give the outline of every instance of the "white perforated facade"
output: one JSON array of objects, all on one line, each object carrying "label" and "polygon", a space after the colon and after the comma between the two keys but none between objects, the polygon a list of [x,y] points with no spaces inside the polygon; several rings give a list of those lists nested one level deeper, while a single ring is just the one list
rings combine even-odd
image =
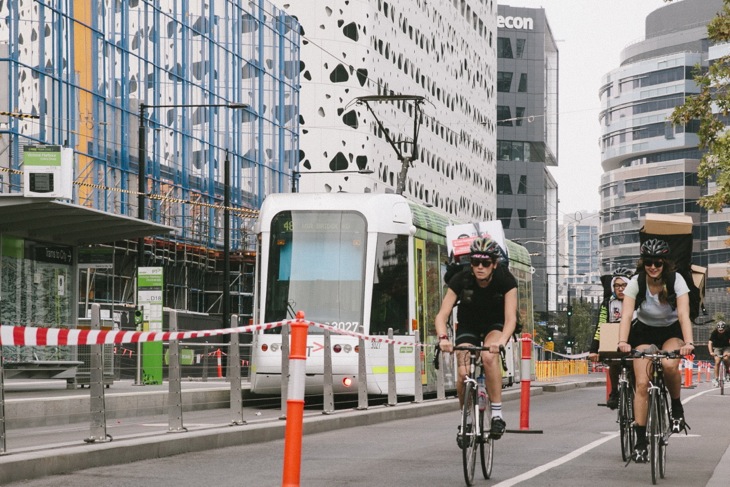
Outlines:
[{"label": "white perforated facade", "polygon": [[[358,192],[388,192],[396,190],[401,164],[394,148],[388,143],[365,105],[356,103],[356,97],[387,94],[425,96],[417,146],[417,159],[409,170],[403,195],[412,200],[422,202],[458,219],[482,220],[495,218],[496,138],[496,55],[497,3],[492,0],[425,0],[295,1],[290,3],[279,0],[280,6],[298,19],[302,27],[301,71],[300,162],[293,181],[301,192],[337,191]],[[412,102],[372,104],[378,117],[395,140],[413,140],[415,111]],[[412,144],[400,144],[399,148],[406,153],[412,152]],[[373,174],[357,174],[363,169],[372,170]]]}]

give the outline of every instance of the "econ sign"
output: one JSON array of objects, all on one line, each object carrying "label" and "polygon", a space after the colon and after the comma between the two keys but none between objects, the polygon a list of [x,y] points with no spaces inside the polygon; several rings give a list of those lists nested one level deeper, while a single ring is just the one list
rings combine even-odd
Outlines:
[{"label": "econ sign", "polygon": [[498,28],[512,29],[523,30],[534,30],[534,20],[529,17],[503,16],[498,16],[497,21]]}]

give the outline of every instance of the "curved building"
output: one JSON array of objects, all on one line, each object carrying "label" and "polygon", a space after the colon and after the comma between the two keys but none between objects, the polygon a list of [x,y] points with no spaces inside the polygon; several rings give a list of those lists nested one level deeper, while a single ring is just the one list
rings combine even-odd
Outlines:
[{"label": "curved building", "polygon": [[723,6],[723,0],[683,0],[658,9],[647,16],[645,39],[630,45],[622,51],[620,66],[603,77],[599,93],[602,109],[599,117],[602,129],[600,144],[602,157],[600,249],[602,269],[608,271],[619,266],[634,266],[638,253],[639,229],[646,213],[682,213],[692,216],[694,223],[694,261],[708,268],[708,312],[721,311],[725,308],[728,252],[723,243],[727,237],[728,217],[723,214],[709,213],[698,204],[699,198],[709,190],[698,182],[697,171],[701,154],[698,148],[697,126],[693,123],[683,126],[673,126],[667,119],[675,107],[682,104],[686,96],[699,92],[692,75],[696,66],[708,67],[707,24]]}]

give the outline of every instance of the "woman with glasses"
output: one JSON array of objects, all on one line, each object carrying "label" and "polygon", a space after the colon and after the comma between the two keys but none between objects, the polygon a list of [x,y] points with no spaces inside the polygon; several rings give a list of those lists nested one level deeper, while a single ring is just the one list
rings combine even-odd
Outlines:
[{"label": "woman with glasses", "polygon": [[[517,281],[502,261],[502,252],[498,244],[489,238],[476,238],[472,243],[470,249],[470,267],[461,271],[449,280],[447,291],[435,320],[435,326],[440,348],[443,352],[452,352],[452,345],[447,334],[447,321],[458,302],[457,321],[455,341],[456,345],[468,344],[489,347],[489,351],[482,351],[481,356],[485,375],[487,392],[491,402],[491,415],[492,419],[489,435],[494,439],[499,439],[507,427],[502,415],[501,391],[502,386],[501,363],[499,359],[499,347],[506,345],[515,329],[517,320]],[[463,380],[468,371],[469,356],[467,351],[457,351],[458,377],[456,383],[460,406],[463,405]]]},{"label": "woman with glasses", "polygon": [[[689,313],[689,287],[669,259],[670,248],[666,241],[659,239],[650,239],[641,244],[641,254],[637,267],[637,273],[626,287],[619,333],[618,349],[622,352],[629,352],[633,349],[643,350],[653,345],[665,351],[680,350],[680,355],[690,355],[694,349],[692,324]],[[649,359],[637,359],[633,361],[636,385],[634,407],[637,441],[632,457],[635,462],[644,464],[647,460],[646,425],[647,419],[649,374]],[[686,429],[683,407],[680,399],[681,381],[678,359],[665,359],[663,364],[665,381],[671,397],[672,430],[675,434]],[[667,284],[674,275],[674,289],[667,289]],[[632,327],[632,314],[637,303],[636,321]],[[639,296],[640,289],[646,287],[645,296]],[[643,279],[646,285],[639,285]]]},{"label": "woman with glasses", "polygon": [[[621,319],[624,296],[624,292],[633,274],[631,270],[622,267],[617,269],[612,273],[611,286],[611,295],[600,304],[599,315],[590,349],[589,359],[595,363],[599,360],[599,349],[602,323],[619,323]],[[607,402],[607,406],[614,411],[618,406],[618,384],[621,364],[614,362],[609,367],[609,374],[611,386],[611,390]]]}]

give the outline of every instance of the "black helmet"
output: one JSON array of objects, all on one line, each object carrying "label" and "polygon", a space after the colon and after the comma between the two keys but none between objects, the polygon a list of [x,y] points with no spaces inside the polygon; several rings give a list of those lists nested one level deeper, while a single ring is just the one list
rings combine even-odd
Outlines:
[{"label": "black helmet", "polygon": [[493,259],[497,259],[501,257],[501,250],[498,244],[492,239],[484,237],[478,237],[471,243],[470,250],[471,256],[481,255],[482,256],[488,256]]},{"label": "black helmet", "polygon": [[615,269],[612,274],[613,277],[622,277],[631,278],[633,274],[633,270],[623,267],[618,267],[620,268]]},{"label": "black helmet", "polygon": [[716,324],[716,327],[718,330],[722,330],[726,327],[726,323],[723,321],[718,321]]},{"label": "black helmet", "polygon": [[666,241],[658,239],[651,239],[644,242],[641,246],[641,257],[655,257],[666,258],[669,254],[670,248]]}]

